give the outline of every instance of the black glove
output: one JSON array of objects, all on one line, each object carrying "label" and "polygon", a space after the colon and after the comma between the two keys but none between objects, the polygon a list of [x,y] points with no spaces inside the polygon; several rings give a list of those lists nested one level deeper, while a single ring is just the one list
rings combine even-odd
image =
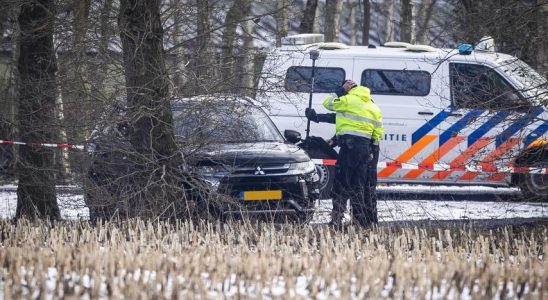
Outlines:
[{"label": "black glove", "polygon": [[328,145],[329,145],[333,148],[337,146],[338,146],[337,141],[337,135],[334,135],[332,138],[327,141]]},{"label": "black glove", "polygon": [[314,109],[310,108],[306,108],[305,111],[305,116],[311,121],[318,123],[318,117]]},{"label": "black glove", "polygon": [[346,95],[346,91],[344,90],[342,86],[340,86],[336,88],[335,92],[338,97],[342,97],[342,96]]}]

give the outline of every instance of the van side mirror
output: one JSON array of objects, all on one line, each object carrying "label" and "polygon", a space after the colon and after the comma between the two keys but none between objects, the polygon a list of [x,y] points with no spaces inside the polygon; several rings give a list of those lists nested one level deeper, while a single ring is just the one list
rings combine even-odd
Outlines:
[{"label": "van side mirror", "polygon": [[298,131],[286,129],[284,132],[284,136],[288,142],[295,144],[301,141],[301,135]]}]

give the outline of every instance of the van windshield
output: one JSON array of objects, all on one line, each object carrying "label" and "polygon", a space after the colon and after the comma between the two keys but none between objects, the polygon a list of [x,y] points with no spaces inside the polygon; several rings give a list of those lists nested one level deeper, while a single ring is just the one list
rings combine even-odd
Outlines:
[{"label": "van windshield", "polygon": [[538,99],[546,106],[548,99],[548,81],[544,77],[539,74],[531,67],[520,59],[512,58],[501,62],[501,67],[503,71],[511,76],[521,83],[525,92]]},{"label": "van windshield", "polygon": [[223,104],[219,102],[201,101],[192,104],[190,101],[173,109],[175,130],[178,137],[189,142],[196,142],[201,144],[242,143],[269,142],[284,142],[283,138],[275,126],[265,113],[259,108],[250,105],[239,103]]}]

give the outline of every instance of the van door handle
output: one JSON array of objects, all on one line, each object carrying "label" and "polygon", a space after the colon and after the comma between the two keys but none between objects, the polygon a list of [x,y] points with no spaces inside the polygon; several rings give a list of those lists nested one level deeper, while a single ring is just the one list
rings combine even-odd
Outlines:
[{"label": "van door handle", "polygon": [[462,114],[460,113],[448,113],[448,116],[461,117],[462,117]]},{"label": "van door handle", "polygon": [[418,114],[421,115],[431,115],[435,114],[433,112],[425,111],[419,111]]}]

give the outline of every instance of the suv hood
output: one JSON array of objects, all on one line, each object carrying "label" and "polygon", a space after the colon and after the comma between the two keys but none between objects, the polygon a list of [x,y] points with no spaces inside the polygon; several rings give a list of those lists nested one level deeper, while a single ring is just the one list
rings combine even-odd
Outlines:
[{"label": "suv hood", "polygon": [[300,148],[292,144],[288,144],[279,142],[261,142],[257,143],[246,143],[220,144],[212,146],[204,151],[199,160],[199,165],[208,165],[225,164],[235,166],[240,166],[262,164],[279,164],[305,162],[310,160],[307,154]]}]

